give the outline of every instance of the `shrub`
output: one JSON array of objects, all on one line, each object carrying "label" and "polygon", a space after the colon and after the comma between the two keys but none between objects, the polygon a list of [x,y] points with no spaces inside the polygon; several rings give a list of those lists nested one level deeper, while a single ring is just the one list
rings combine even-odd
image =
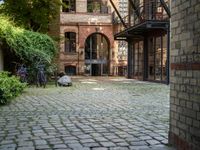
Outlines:
[{"label": "shrub", "polygon": [[9,73],[7,72],[0,72],[0,104],[5,104],[7,103],[12,99],[16,97],[20,94],[21,94],[24,89],[26,86],[26,84],[20,82],[18,77],[13,76],[9,76]]}]

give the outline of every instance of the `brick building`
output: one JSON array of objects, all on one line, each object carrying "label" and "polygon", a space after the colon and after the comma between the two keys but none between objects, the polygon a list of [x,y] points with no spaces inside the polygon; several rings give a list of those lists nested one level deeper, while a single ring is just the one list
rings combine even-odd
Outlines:
[{"label": "brick building", "polygon": [[197,0],[178,0],[176,1],[171,1],[171,11],[172,15],[171,20],[171,77],[170,85],[171,83],[170,102],[170,129],[169,140],[172,145],[176,147],[177,150],[200,150],[200,15],[200,2]]},{"label": "brick building", "polygon": [[[118,48],[119,47],[124,47],[119,45],[117,41],[115,41],[113,36],[115,31],[113,24],[113,16],[112,14],[113,10],[108,0],[62,0],[68,6],[62,8],[58,18],[54,23],[50,30],[50,33],[59,35],[61,38],[60,45],[60,49],[58,61],[59,67],[59,71],[63,71],[70,75],[74,75],[81,74],[98,76],[105,75],[117,75],[118,73],[118,68],[123,67],[127,65],[126,57],[118,56]],[[123,69],[119,74],[124,76]],[[55,22],[60,22],[56,24],[58,26],[55,26]],[[127,54],[119,54],[121,55],[125,55]],[[117,1],[114,2],[117,3]],[[127,49],[124,50],[127,51]]]}]

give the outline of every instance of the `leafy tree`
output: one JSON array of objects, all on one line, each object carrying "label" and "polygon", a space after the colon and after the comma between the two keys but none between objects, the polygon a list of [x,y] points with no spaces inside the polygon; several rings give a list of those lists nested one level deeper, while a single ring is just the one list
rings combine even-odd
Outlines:
[{"label": "leafy tree", "polygon": [[57,17],[58,14],[60,9],[60,5],[62,4],[60,0],[4,0],[0,7],[0,12],[13,18],[14,22],[18,25],[22,26],[27,29],[31,29],[31,30],[45,33],[48,32],[48,28],[49,22],[50,22]]}]

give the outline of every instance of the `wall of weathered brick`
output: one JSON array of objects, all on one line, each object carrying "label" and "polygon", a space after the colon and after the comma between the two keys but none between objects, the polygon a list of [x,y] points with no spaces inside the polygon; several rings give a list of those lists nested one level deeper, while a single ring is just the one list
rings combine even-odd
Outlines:
[{"label": "wall of weathered brick", "polygon": [[112,15],[108,14],[93,14],[77,13],[73,14],[61,13],[60,20],[61,24],[70,23],[81,23],[96,24],[100,24],[100,23],[102,24],[107,23],[111,24],[112,22]]},{"label": "wall of weathered brick", "polygon": [[200,150],[200,4],[199,0],[171,0],[171,10],[172,14],[171,21],[171,74],[170,113],[170,125],[169,142],[179,150]]},{"label": "wall of weathered brick", "polygon": [[76,12],[87,12],[87,0],[76,0]]}]

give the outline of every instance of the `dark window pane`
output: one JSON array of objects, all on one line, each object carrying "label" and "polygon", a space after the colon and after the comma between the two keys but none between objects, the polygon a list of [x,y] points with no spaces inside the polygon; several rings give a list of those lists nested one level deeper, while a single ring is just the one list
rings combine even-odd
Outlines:
[{"label": "dark window pane", "polygon": [[63,0],[63,2],[65,6],[63,6],[63,12],[75,12],[76,8],[75,10],[76,6],[75,0]]},{"label": "dark window pane", "polygon": [[65,73],[68,75],[76,75],[76,67],[74,66],[66,66],[65,69]]},{"label": "dark window pane", "polygon": [[66,32],[65,35],[65,52],[76,52],[76,33],[72,32]]}]

